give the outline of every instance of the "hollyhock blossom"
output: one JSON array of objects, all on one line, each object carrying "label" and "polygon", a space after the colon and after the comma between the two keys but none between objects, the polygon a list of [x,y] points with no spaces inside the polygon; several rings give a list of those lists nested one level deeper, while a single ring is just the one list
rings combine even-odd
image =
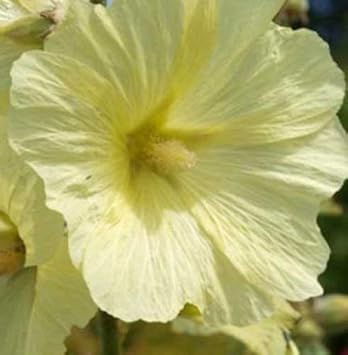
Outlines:
[{"label": "hollyhock blossom", "polygon": [[218,326],[226,324],[245,325],[270,315],[274,311],[273,296],[297,302],[322,293],[317,277],[325,268],[330,251],[316,223],[319,205],[339,188],[348,173],[347,143],[345,134],[336,117],[344,95],[344,77],[331,58],[327,45],[314,33],[306,30],[295,31],[279,27],[271,22],[284,1],[178,0],[117,0],[108,8],[94,6],[78,0],[72,2],[66,20],[45,43],[45,52],[33,51],[22,56],[12,70],[10,133],[12,145],[45,180],[50,205],[63,213],[68,224],[70,253],[75,265],[81,269],[93,297],[100,308],[126,321],[140,319],[164,322],[174,318],[187,302],[197,306],[207,324]]}]

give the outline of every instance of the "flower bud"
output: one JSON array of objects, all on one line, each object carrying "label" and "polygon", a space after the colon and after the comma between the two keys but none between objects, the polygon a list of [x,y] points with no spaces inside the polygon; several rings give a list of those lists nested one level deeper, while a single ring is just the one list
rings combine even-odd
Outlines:
[{"label": "flower bud", "polygon": [[293,332],[294,337],[300,339],[305,342],[309,342],[317,340],[322,338],[323,334],[323,332],[319,325],[313,320],[309,318],[305,318],[300,321],[296,327]]},{"label": "flower bud", "polygon": [[290,10],[298,12],[307,12],[309,9],[309,5],[308,0],[288,0],[286,4],[286,7]]},{"label": "flower bud", "polygon": [[343,207],[332,199],[330,199],[322,202],[320,206],[320,213],[321,215],[330,216],[341,216],[343,213]]},{"label": "flower bud", "polygon": [[296,23],[306,24],[308,21],[308,16],[307,14],[309,9],[309,5],[308,0],[288,0],[283,7],[276,19],[276,23],[277,22],[283,25],[290,25]]},{"label": "flower bud", "polygon": [[45,36],[49,33],[53,23],[51,19],[38,15],[33,15],[29,14],[28,16],[22,17],[11,22],[4,26],[0,27],[0,35],[3,35],[12,40],[18,43],[25,44],[39,44]]},{"label": "flower bud", "polygon": [[331,333],[335,333],[347,330],[348,328],[348,296],[342,295],[336,294],[338,295],[331,295],[320,298],[315,302],[314,307],[314,313],[316,318],[318,322],[327,332]]},{"label": "flower bud", "polygon": [[52,3],[48,0],[44,1],[23,1],[19,3],[13,1],[9,1],[3,4],[0,4],[0,35],[6,38],[14,41],[18,44],[29,45],[37,45],[41,46],[43,38],[49,34],[54,28],[56,24],[60,23],[63,18],[65,9],[63,5],[63,2],[59,1]]}]

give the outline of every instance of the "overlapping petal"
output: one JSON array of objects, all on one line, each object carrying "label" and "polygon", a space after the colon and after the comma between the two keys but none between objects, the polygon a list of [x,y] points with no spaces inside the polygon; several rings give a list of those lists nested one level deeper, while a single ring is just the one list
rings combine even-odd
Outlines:
[{"label": "overlapping petal", "polygon": [[59,7],[67,7],[70,0],[17,0],[20,4],[23,7],[29,11],[33,13],[38,13],[38,14],[45,11],[52,11],[58,8]]},{"label": "overlapping petal", "polygon": [[2,37],[1,36],[0,57],[0,74],[1,78],[0,87],[0,92],[3,96],[9,90],[10,82],[10,75],[9,75],[13,62],[20,57],[23,52],[40,47],[40,45],[33,43],[35,44],[16,43],[9,39]]},{"label": "overlapping petal", "polygon": [[[331,59],[328,48],[315,34],[305,30],[294,31],[273,25],[266,31],[269,22],[278,7],[280,2],[258,3],[259,8],[252,7],[255,12],[250,13],[250,3],[237,4],[230,1],[216,1],[210,0],[198,5],[196,1],[172,1],[170,6],[162,1],[152,1],[144,8],[141,1],[116,1],[110,11],[77,2],[73,5],[70,14],[79,18],[77,27],[71,19],[46,45],[46,49],[66,54],[90,65],[112,82],[123,99],[118,105],[124,107],[124,115],[128,116],[128,121],[147,119],[160,111],[161,120],[168,115],[169,127],[176,129],[220,129],[226,133],[226,125],[230,128],[225,138],[246,144],[277,140],[299,136],[313,132],[324,125],[337,111],[342,102],[344,91],[343,75]],[[69,45],[68,38],[73,30],[79,34],[78,47]],[[232,13],[234,20],[233,24],[228,22]],[[247,18],[249,23],[240,31]],[[205,41],[196,41],[198,35]],[[249,137],[245,143],[245,136]]]},{"label": "overlapping petal", "polygon": [[40,264],[50,259],[64,233],[64,222],[62,216],[58,213],[47,208],[45,201],[45,195],[43,182],[29,166],[8,147],[6,141],[2,136],[0,162],[0,191],[1,195],[0,204],[0,210],[6,214],[15,226],[26,247],[26,265],[29,266]]},{"label": "overlapping petal", "polygon": [[315,277],[324,270],[329,253],[329,249],[320,234],[316,219],[321,201],[330,197],[340,186],[348,173],[348,147],[347,138],[337,119],[316,134],[300,139],[271,144],[245,148],[235,148],[229,145],[213,146],[201,153],[197,169],[181,176],[182,193],[194,215],[219,249],[227,255],[240,272],[253,284],[269,288],[283,298],[295,301],[320,294],[321,288]]},{"label": "overlapping petal", "polygon": [[[74,236],[72,243],[77,239],[85,239],[91,234],[96,218],[104,213],[102,198],[95,200],[105,189],[112,188],[114,193],[123,186],[127,178],[128,164],[125,160],[121,134],[117,132],[117,106],[113,106],[115,97],[110,84],[90,68],[67,57],[41,52],[24,54],[20,61],[23,65],[13,71],[12,99],[17,108],[11,114],[17,118],[11,122],[16,133],[15,143],[21,141],[32,163],[37,164],[40,175],[47,177],[46,183],[49,203],[58,210],[63,211],[68,223],[68,229]],[[74,262],[79,264],[83,248],[77,246],[72,249]],[[94,205],[102,205],[96,209]],[[81,148],[76,147],[78,142]],[[67,152],[62,154],[62,149]],[[112,135],[116,134],[116,140]]]},{"label": "overlapping petal", "polygon": [[25,245],[26,249],[26,266],[30,266],[40,264],[48,260],[53,255],[58,244],[64,233],[63,217],[56,212],[48,209],[45,204],[45,196],[43,182],[29,166],[10,149],[7,142],[6,131],[7,126],[6,119],[9,104],[10,70],[15,60],[19,58],[22,53],[29,50],[42,47],[42,39],[39,34],[46,31],[51,24],[48,20],[40,17],[39,13],[31,13],[17,1],[7,0],[0,3],[0,35],[1,39],[0,54],[0,74],[1,78],[0,89],[0,117],[1,121],[0,146],[1,150],[0,159],[0,170],[1,192],[0,209],[11,220]]},{"label": "overlapping petal", "polygon": [[8,279],[2,278],[0,288],[0,306],[1,318],[0,323],[1,351],[2,355],[61,355],[65,352],[64,339],[69,335],[72,325],[83,327],[94,315],[97,309],[92,301],[80,275],[71,264],[68,254],[67,243],[63,240],[61,246],[52,260],[45,264],[38,267],[26,268]]},{"label": "overlapping petal", "polygon": [[83,272],[93,296],[98,305],[107,311],[129,321],[133,321],[139,318],[149,321],[165,321],[175,318],[185,303],[193,303],[200,308],[205,319],[213,324],[247,324],[255,319],[259,319],[269,314],[273,309],[273,304],[270,298],[260,290],[254,287],[241,276],[222,254],[215,252],[211,244],[176,194],[172,186],[157,176],[145,174],[137,177],[136,185],[124,201],[114,201],[110,198],[109,210],[105,211],[87,240],[83,262]]},{"label": "overlapping petal", "polygon": [[[110,9],[92,6],[78,0],[70,5],[70,17],[45,46],[47,50],[65,54],[89,65],[114,84],[122,98],[117,104],[123,107],[123,114],[127,116],[129,125],[136,124],[152,115],[156,115],[159,109],[164,112],[192,86],[214,51],[219,60],[224,60],[228,57],[237,57],[239,52],[263,32],[282,4],[281,0],[263,1],[246,1],[242,4],[227,0],[184,1],[180,0],[169,1],[151,0],[145,4],[141,1],[122,1],[114,1]],[[69,45],[69,38],[73,34],[78,38],[74,46]],[[233,14],[234,21],[230,22],[225,13]],[[244,31],[239,30],[244,26]],[[201,42],[196,40],[202,38]]]},{"label": "overlapping petal", "polygon": [[173,107],[168,118],[168,127],[178,130],[206,131],[206,134],[214,133],[219,135],[219,139],[237,146],[248,146],[294,138],[313,133],[331,120],[342,104],[345,91],[344,75],[331,58],[328,46],[313,32],[306,30],[295,31],[272,24],[268,31],[237,57],[221,61],[219,57],[213,56],[209,66],[202,72],[199,80],[187,95]]},{"label": "overlapping petal", "polygon": [[[64,230],[64,220],[60,214],[47,208],[43,182],[29,166],[11,150],[7,143],[5,118],[8,107],[8,93],[10,81],[9,71],[14,61],[25,51],[41,47],[42,41],[17,41],[5,36],[1,40],[1,50],[0,57],[2,81],[0,91],[1,98],[0,105],[1,124],[2,128],[0,146],[1,150],[0,159],[0,210],[10,219],[19,237],[25,244],[25,267],[13,275],[1,278],[0,295],[1,321],[0,320],[1,353],[5,355],[33,355],[62,354],[64,350],[64,340],[73,325],[82,326],[93,316],[96,310],[81,276],[71,263],[67,248],[67,242],[63,240]],[[25,25],[18,20],[19,30]]]},{"label": "overlapping petal", "polygon": [[28,14],[28,11],[22,6],[18,0],[2,0],[0,4],[0,26],[3,26],[8,24],[8,23]]}]

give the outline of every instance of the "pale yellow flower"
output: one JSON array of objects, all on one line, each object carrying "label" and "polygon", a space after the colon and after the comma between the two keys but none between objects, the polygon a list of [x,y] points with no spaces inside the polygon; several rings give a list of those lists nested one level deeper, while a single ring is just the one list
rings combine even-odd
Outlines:
[{"label": "pale yellow flower", "polygon": [[[20,158],[18,158],[6,144],[6,141],[2,133],[0,147],[1,151],[0,158],[0,242],[0,264],[5,269],[0,271],[0,276],[7,274],[6,269],[6,262],[2,263],[12,253],[16,253],[16,248],[21,245],[20,241],[25,244],[25,266],[32,266],[42,264],[51,258],[54,253],[63,235],[64,229],[62,217],[57,213],[48,209],[45,204],[45,195],[42,181],[36,175],[29,166],[25,165]],[[21,259],[20,251],[17,256]]]},{"label": "pale yellow flower", "polygon": [[[42,20],[39,14],[30,13],[28,9],[22,6],[20,0],[0,0],[0,74],[1,78],[0,89],[0,173],[1,186],[0,190],[1,194],[0,203],[0,225],[2,229],[2,242],[11,244],[19,234],[25,245],[26,253],[26,265],[31,266],[40,264],[48,260],[55,252],[55,248],[63,234],[63,226],[62,217],[55,212],[48,210],[45,204],[45,196],[43,184],[31,168],[24,163],[11,149],[7,143],[6,130],[6,116],[9,105],[10,70],[15,60],[26,50],[42,47],[43,40],[40,35],[48,29],[47,19]],[[33,6],[37,1],[32,1]],[[56,228],[55,232],[50,228]]]},{"label": "pale yellow flower", "polygon": [[[37,176],[7,145],[2,131],[0,145],[0,315],[0,354],[5,355],[62,355],[64,351],[64,340],[73,325],[84,326],[96,311],[96,307],[90,298],[88,291],[79,272],[72,265],[68,253],[67,242],[64,237],[64,221],[61,215],[47,208],[45,204],[45,196],[43,183]],[[3,117],[1,117],[1,127],[4,131]]]},{"label": "pale yellow flower", "polygon": [[25,164],[8,146],[6,134],[6,117],[8,109],[8,92],[10,84],[9,71],[15,60],[26,50],[42,47],[43,37],[36,35],[47,28],[48,22],[35,15],[31,15],[15,1],[1,1],[0,6],[0,73],[1,77],[0,90],[0,315],[0,354],[5,355],[62,355],[64,351],[64,340],[73,325],[84,326],[96,311],[96,307],[90,298],[88,291],[79,272],[73,267],[68,254],[67,242],[64,237],[64,221],[61,215],[47,208],[43,182],[30,167]]},{"label": "pale yellow flower", "polygon": [[[90,297],[88,291],[79,272],[72,266],[68,253],[67,242],[64,237],[64,221],[61,215],[47,208],[45,204],[45,196],[43,183],[37,176],[7,145],[2,131],[0,143],[0,315],[0,354],[5,355],[62,355],[64,351],[64,340],[73,325],[84,326],[97,310]],[[1,117],[1,127],[4,131],[3,117]]]},{"label": "pale yellow flower", "polygon": [[246,324],[267,316],[274,310],[272,295],[296,302],[323,292],[316,278],[324,269],[330,252],[316,223],[320,202],[333,194],[348,174],[347,139],[335,115],[342,102],[344,91],[343,75],[331,59],[327,45],[315,34],[307,30],[293,31],[270,23],[283,1],[179,0],[117,0],[107,9],[80,1],[73,2],[67,19],[45,44],[45,52],[33,52],[22,56],[13,68],[12,107],[10,130],[13,145],[45,180],[50,205],[63,213],[68,223],[71,257],[82,271],[94,299],[101,308],[124,320],[166,321],[175,317],[186,302],[196,305],[209,325]]}]

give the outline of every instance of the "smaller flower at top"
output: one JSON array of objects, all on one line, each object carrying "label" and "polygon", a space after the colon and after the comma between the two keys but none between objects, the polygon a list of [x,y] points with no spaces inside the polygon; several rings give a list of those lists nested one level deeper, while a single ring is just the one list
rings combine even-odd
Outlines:
[{"label": "smaller flower at top", "polygon": [[[0,75],[1,79],[0,84],[0,96],[4,96],[9,87],[10,83],[9,73],[13,62],[24,52],[31,49],[42,49],[44,38],[52,32],[57,24],[61,23],[64,17],[67,0],[0,0],[0,39],[1,43],[0,50]],[[4,112],[4,107],[0,107],[0,112]]]}]

